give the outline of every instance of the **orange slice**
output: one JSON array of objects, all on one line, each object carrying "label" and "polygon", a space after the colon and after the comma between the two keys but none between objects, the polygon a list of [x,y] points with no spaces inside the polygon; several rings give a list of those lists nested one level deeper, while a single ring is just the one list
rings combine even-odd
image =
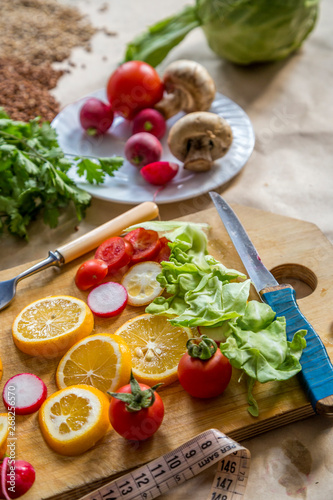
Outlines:
[{"label": "orange slice", "polygon": [[12,328],[13,339],[17,347],[24,353],[35,356],[43,356],[49,358],[57,356],[64,353],[75,343],[92,332],[94,324],[93,314],[88,307],[82,300],[69,296],[62,295],[42,298],[26,306],[18,315],[15,319]]},{"label": "orange slice", "polygon": [[8,414],[6,413],[0,413],[0,459],[2,459],[7,449],[7,440],[9,432],[8,419]]},{"label": "orange slice", "polygon": [[52,449],[60,454],[70,456],[78,455],[86,451],[90,448],[106,434],[110,427],[108,412],[109,406],[109,400],[107,396],[96,388],[83,384],[65,388],[53,394],[45,400],[39,411],[39,422],[42,434],[46,442]]},{"label": "orange slice", "polygon": [[139,382],[152,386],[158,383],[169,384],[177,379],[177,369],[180,358],[186,351],[186,346],[187,340],[193,336],[190,329],[184,327],[172,325],[165,316],[161,316],[148,314],[144,314],[131,319],[122,325],[115,333],[123,338],[131,351],[132,355],[132,370],[135,377]]},{"label": "orange slice", "polygon": [[152,261],[147,261],[133,265],[124,276],[122,280],[122,285],[126,288],[128,295],[128,304],[135,306],[141,306],[149,304],[151,302],[163,292],[163,290],[156,278],[163,268],[159,263]]},{"label": "orange slice", "polygon": [[85,384],[95,387],[105,393],[109,391],[113,392],[129,382],[131,369],[131,352],[122,338],[118,336],[110,334],[97,334],[86,337],[78,342],[68,350],[61,360],[57,368],[56,375],[56,382],[59,389],[72,385]]}]

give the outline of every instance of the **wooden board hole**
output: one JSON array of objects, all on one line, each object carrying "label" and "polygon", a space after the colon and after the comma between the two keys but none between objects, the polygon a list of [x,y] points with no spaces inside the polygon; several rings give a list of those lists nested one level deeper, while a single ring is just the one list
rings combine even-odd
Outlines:
[{"label": "wooden board hole", "polygon": [[284,264],[277,266],[270,271],[278,282],[281,284],[290,284],[295,290],[297,299],[300,299],[309,295],[316,289],[318,281],[316,275],[308,268],[302,265],[298,264]]}]

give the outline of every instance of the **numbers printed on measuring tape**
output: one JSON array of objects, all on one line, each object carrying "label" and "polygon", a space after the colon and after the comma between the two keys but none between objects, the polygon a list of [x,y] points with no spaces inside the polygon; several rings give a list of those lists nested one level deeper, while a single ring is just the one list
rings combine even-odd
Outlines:
[{"label": "numbers printed on measuring tape", "polygon": [[218,468],[207,500],[230,500],[235,497],[240,500],[244,495],[248,476],[250,461],[250,453],[243,447],[216,429],[209,429],[174,450],[127,474],[111,482],[97,490],[81,498],[81,500],[151,500],[157,497],[189,479],[217,462]]}]

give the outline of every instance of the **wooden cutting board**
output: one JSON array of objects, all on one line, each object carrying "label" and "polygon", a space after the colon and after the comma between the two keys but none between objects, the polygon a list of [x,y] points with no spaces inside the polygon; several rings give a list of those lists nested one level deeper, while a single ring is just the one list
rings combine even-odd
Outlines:
[{"label": "wooden cutting board", "polygon": [[[232,381],[222,396],[208,400],[198,400],[190,397],[182,389],[178,382],[159,390],[165,404],[165,419],[159,431],[149,441],[136,444],[127,441],[112,431],[92,449],[78,457],[63,457],[53,452],[45,443],[41,435],[36,414],[16,417],[16,458],[30,461],[36,469],[36,482],[24,498],[28,500],[45,499],[77,499],[127,470],[134,468],[163,454],[208,428],[217,428],[236,440],[241,441],[277,427],[302,419],[314,413],[296,377],[284,383],[269,383],[256,386],[254,393],[259,405],[261,415],[257,418],[251,417],[247,411],[246,390],[245,381],[238,382],[239,374],[234,370]],[[299,300],[300,309],[320,335],[332,360],[333,354],[333,333],[331,307],[333,300],[333,248],[317,227],[312,224],[241,206],[233,207],[243,223],[268,269],[277,268],[277,275],[283,282],[291,279],[301,294],[313,292]],[[73,279],[78,265],[91,256],[86,256],[60,269],[49,269],[23,281],[19,284],[16,298],[9,307],[0,313],[1,327],[0,354],[4,367],[1,391],[6,380],[13,375],[22,372],[31,372],[41,377],[47,385],[49,394],[57,390],[55,383],[55,371],[59,359],[53,360],[38,359],[22,354],[14,345],[11,335],[11,325],[17,313],[30,302],[48,295],[69,294],[86,300],[87,292],[80,292],[76,287]],[[208,222],[212,228],[209,236],[210,252],[227,266],[244,271],[242,264],[214,208],[181,218],[195,222]],[[126,320],[141,313],[141,309],[128,306],[119,318],[113,319],[96,319],[94,333],[107,332],[111,333]],[[0,273],[0,280],[9,279],[28,267],[27,264]],[[256,293],[252,290],[252,298],[257,298]]]}]

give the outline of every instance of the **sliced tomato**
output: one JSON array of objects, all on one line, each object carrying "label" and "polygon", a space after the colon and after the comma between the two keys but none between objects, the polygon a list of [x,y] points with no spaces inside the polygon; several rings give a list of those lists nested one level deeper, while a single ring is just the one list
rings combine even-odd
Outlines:
[{"label": "sliced tomato", "polygon": [[100,259],[107,263],[109,272],[113,271],[118,270],[130,262],[133,251],[133,247],[121,237],[112,237],[102,243],[97,249],[95,255],[95,259]]},{"label": "sliced tomato", "polygon": [[154,260],[159,263],[160,263],[163,261],[168,261],[171,253],[171,250],[169,246],[168,247],[169,240],[165,237],[161,237],[160,240],[161,247],[159,252],[155,258]]},{"label": "sliced tomato", "polygon": [[153,260],[160,251],[161,245],[157,232],[152,230],[147,230],[143,228],[137,228],[125,235],[124,239],[130,242],[134,250],[131,260],[132,264],[139,262],[147,260]]}]

